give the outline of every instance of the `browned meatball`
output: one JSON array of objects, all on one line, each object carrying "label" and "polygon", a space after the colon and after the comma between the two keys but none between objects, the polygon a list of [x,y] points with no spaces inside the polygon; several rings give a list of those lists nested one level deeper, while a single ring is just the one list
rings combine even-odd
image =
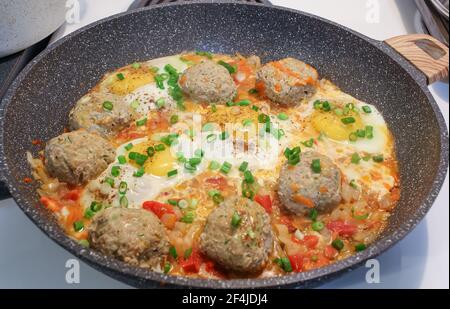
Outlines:
[{"label": "browned meatball", "polygon": [[72,184],[82,184],[90,180],[95,178],[113,162],[115,158],[115,150],[111,144],[106,140],[98,135],[82,130],[62,134],[50,140],[46,145],[44,152],[46,170],[53,176],[64,182]]},{"label": "browned meatball", "polygon": [[[341,200],[341,173],[338,167],[334,164],[330,158],[313,151],[309,151],[301,155],[301,160],[297,165],[291,166],[286,163],[282,168],[280,173],[278,194],[282,203],[291,211],[299,215],[308,213],[312,208],[316,208],[319,212],[327,212],[332,210]],[[319,173],[314,172],[311,167],[313,160],[319,160],[321,169]]]},{"label": "browned meatball", "polygon": [[233,100],[237,92],[237,88],[230,74],[226,68],[212,61],[208,60],[192,66],[184,72],[180,79],[180,85],[183,91],[195,101],[211,103],[224,103]]},{"label": "browned meatball", "polygon": [[159,219],[151,212],[141,209],[132,209],[126,208],[110,207],[102,211],[95,216],[88,229],[90,243],[93,248],[98,250],[104,254],[113,256],[123,261],[137,266],[146,267],[156,267],[160,265],[169,250],[169,243],[163,226]]},{"label": "browned meatball", "polygon": [[293,58],[286,58],[278,61],[265,64],[257,73],[257,88],[261,90],[268,98],[277,103],[288,105],[296,105],[303,99],[311,96],[315,93],[318,80],[318,73],[313,67],[303,62]]},{"label": "browned meatball", "polygon": [[253,273],[259,271],[264,267],[272,248],[273,239],[269,216],[259,204],[248,199],[236,197],[228,199],[223,202],[215,209],[210,214],[207,219],[206,225],[200,237],[200,249],[207,256],[226,269],[241,273]]}]

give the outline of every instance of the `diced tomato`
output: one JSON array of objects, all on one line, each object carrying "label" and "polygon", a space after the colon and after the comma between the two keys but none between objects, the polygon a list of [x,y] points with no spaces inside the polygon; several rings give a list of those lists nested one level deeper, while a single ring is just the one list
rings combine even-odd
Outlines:
[{"label": "diced tomato", "polygon": [[266,212],[270,214],[272,211],[272,202],[270,196],[271,195],[256,195],[254,200],[262,206],[266,211]]},{"label": "diced tomato", "polygon": [[147,201],[145,202],[144,202],[142,207],[147,210],[151,211],[157,216],[161,219],[165,214],[171,214],[175,215],[175,212],[172,205],[168,204],[166,204],[154,201]]},{"label": "diced tomato", "polygon": [[80,198],[80,189],[74,189],[69,191],[63,195],[63,199],[69,200],[76,201]]},{"label": "diced tomato", "polygon": [[219,176],[217,177],[213,177],[205,179],[205,181],[206,183],[211,185],[216,188],[222,190],[227,187],[228,184],[226,179],[223,177]]},{"label": "diced tomato", "polygon": [[337,233],[341,236],[352,236],[357,230],[357,226],[354,224],[350,223],[340,220],[333,220],[335,221],[331,221],[327,224],[327,228],[333,232]]},{"label": "diced tomato", "polygon": [[329,245],[325,247],[324,252],[324,256],[329,259],[331,260],[335,258],[338,254],[338,252],[335,248],[330,245]]},{"label": "diced tomato", "polygon": [[296,255],[292,255],[288,256],[290,262],[293,270],[295,272],[301,272],[303,268],[303,264],[304,256],[300,254],[294,254]]},{"label": "diced tomato", "polygon": [[58,201],[55,200],[49,197],[44,196],[40,198],[40,202],[47,208],[52,211],[55,212],[59,211],[61,208],[61,206]]},{"label": "diced tomato", "polygon": [[215,263],[212,261],[206,261],[205,264],[205,270],[210,273],[216,276],[217,277],[221,278],[225,278],[224,274],[217,269],[216,268]]},{"label": "diced tomato", "polygon": [[319,237],[315,235],[306,235],[303,239],[304,244],[310,249],[314,249],[316,247],[319,242]]},{"label": "diced tomato", "polygon": [[190,258],[184,259],[185,258],[180,258],[180,264],[184,271],[190,273],[198,273],[200,269],[200,267],[202,263],[202,259],[199,252],[198,251],[194,249],[189,257]]}]

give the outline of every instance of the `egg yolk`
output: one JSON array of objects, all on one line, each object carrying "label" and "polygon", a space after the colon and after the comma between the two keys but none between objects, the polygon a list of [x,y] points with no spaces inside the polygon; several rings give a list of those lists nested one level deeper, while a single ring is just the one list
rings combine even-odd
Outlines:
[{"label": "egg yolk", "polygon": [[[114,75],[110,78],[109,90],[114,94],[119,95],[125,95],[133,91],[142,86],[150,83],[154,81],[153,74],[147,69],[141,68],[139,69],[125,69]],[[122,74],[119,79],[118,74]]]},{"label": "egg yolk", "polygon": [[[333,111],[328,112],[320,111],[315,111],[312,117],[312,125],[316,131],[321,132],[330,138],[339,141],[349,140],[349,135],[359,129],[363,129],[364,125],[358,113],[352,112],[348,113],[348,115],[343,116],[335,114]],[[348,117],[352,117],[355,121],[354,123],[346,124],[341,120]]]},{"label": "egg yolk", "polygon": [[[165,146],[165,149],[161,151],[155,151],[153,156],[149,157],[145,162],[143,166],[146,174],[149,174],[157,176],[167,176],[168,172],[169,172],[177,168],[177,164],[176,159],[171,152],[170,147]],[[147,150],[150,146],[155,147],[153,146],[157,145],[152,142],[146,142],[135,145],[129,152],[136,152],[147,156]],[[128,160],[132,165],[136,167],[141,167],[133,160]]]}]

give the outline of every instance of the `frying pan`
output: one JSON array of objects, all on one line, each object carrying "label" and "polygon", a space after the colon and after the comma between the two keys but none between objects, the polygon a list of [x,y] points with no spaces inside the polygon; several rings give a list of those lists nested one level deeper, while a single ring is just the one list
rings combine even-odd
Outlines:
[{"label": "frying pan", "polygon": [[[428,36],[399,37],[383,42],[373,40],[329,21],[304,13],[284,8],[254,4],[234,3],[227,1],[202,1],[197,2],[156,6],[114,16],[90,25],[62,39],[41,54],[27,66],[14,82],[1,103],[0,114],[0,144],[1,176],[18,205],[35,224],[60,245],[95,268],[117,279],[138,287],[200,287],[227,288],[312,286],[358,266],[366,260],[376,256],[396,243],[415,227],[431,206],[442,185],[448,167],[448,134],[444,120],[426,85],[448,74],[448,49]],[[98,82],[104,73],[129,63],[179,53],[186,50],[205,50],[229,54],[236,53],[261,55],[263,62],[290,56],[301,59],[317,68],[322,76],[333,81],[344,91],[362,100],[376,105],[383,114],[396,140],[396,152],[399,162],[402,196],[390,218],[388,226],[375,242],[364,251],[326,267],[306,272],[266,279],[209,280],[170,276],[134,267],[81,246],[66,236],[48,211],[39,204],[34,184],[25,184],[23,179],[30,176],[30,169],[26,161],[25,151],[32,151],[35,156],[40,148],[31,144],[32,139],[48,140],[61,133],[68,122],[68,112],[79,98]]]}]

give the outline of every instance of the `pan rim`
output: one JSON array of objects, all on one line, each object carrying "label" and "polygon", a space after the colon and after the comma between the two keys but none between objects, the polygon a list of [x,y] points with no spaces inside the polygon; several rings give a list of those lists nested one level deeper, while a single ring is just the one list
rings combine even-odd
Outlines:
[{"label": "pan rim", "polygon": [[233,1],[225,0],[218,1],[204,0],[191,3],[168,3],[117,14],[95,22],[79,29],[54,43],[45,50],[29,63],[14,81],[0,104],[0,125],[4,126],[4,117],[9,103],[29,71],[47,55],[65,43],[86,30],[133,13],[172,6],[195,5],[240,5],[264,7],[293,13],[317,19],[349,32],[375,47],[395,61],[407,72],[426,96],[433,110],[440,129],[441,148],[439,165],[435,180],[426,198],[416,210],[413,215],[411,221],[406,222],[399,226],[400,232],[392,235],[387,235],[379,239],[366,250],[325,267],[306,272],[262,279],[233,279],[229,280],[201,279],[177,276],[167,275],[134,267],[110,257],[104,256],[94,251],[84,248],[65,235],[61,236],[62,232],[45,226],[46,218],[32,213],[28,201],[21,199],[20,193],[8,180],[11,176],[11,172],[6,162],[3,143],[3,129],[0,135],[0,157],[2,161],[0,165],[0,176],[3,177],[14,199],[24,213],[50,238],[63,248],[90,265],[113,277],[132,279],[135,286],[146,286],[150,281],[156,285],[159,283],[182,287],[213,288],[251,288],[286,287],[299,285],[306,286],[319,283],[337,276],[345,271],[351,270],[359,266],[367,260],[381,254],[406,236],[424,217],[439,193],[447,173],[448,159],[448,133],[444,118],[437,104],[426,86],[426,80],[423,74],[416,69],[403,58],[384,43],[367,37],[355,31],[328,20],[311,14],[288,8],[254,3],[237,3]]}]

